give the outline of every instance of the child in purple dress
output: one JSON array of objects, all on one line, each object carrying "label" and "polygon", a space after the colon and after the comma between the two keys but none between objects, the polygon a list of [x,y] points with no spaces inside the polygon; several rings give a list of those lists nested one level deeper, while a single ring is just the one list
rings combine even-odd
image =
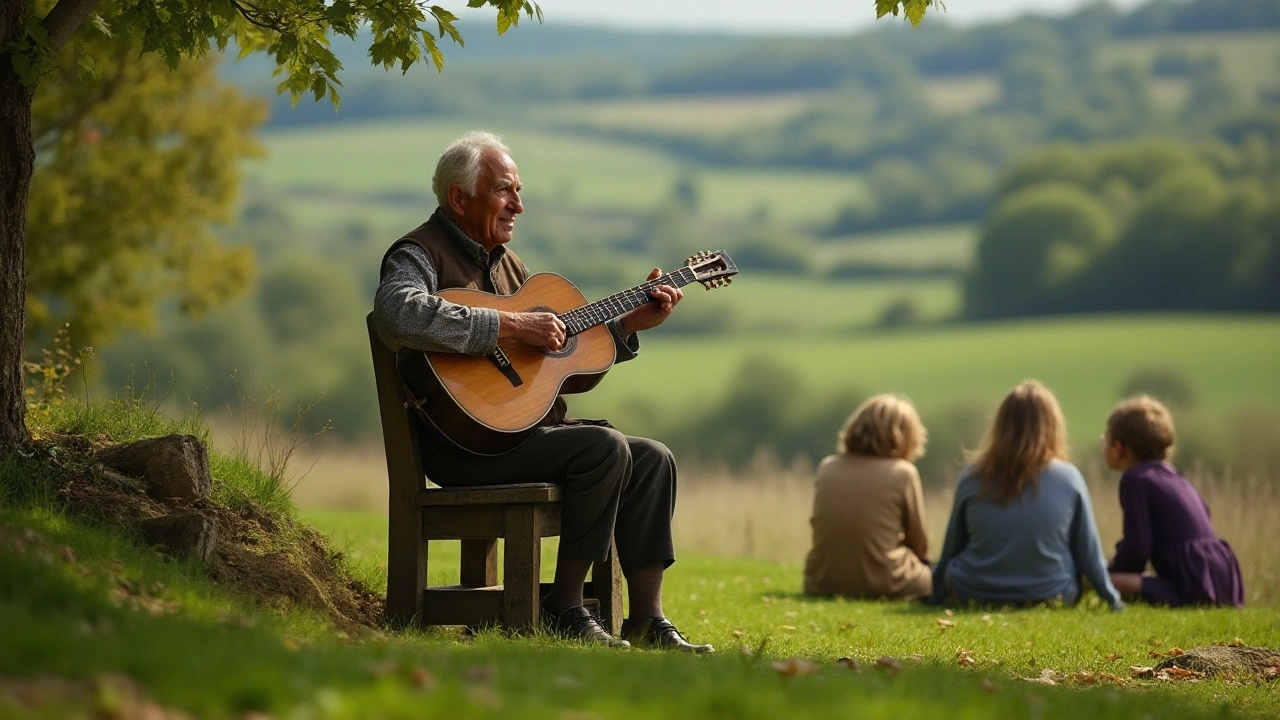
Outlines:
[{"label": "child in purple dress", "polygon": [[[1109,566],[1111,581],[1124,597],[1175,606],[1194,604],[1242,607],[1244,603],[1243,582],[1236,556],[1226,541],[1218,537],[1211,524],[1208,507],[1199,492],[1166,460],[1175,438],[1173,420],[1163,404],[1145,395],[1119,403],[1108,417],[1103,458],[1111,469],[1122,472],[1119,488],[1123,517],[1123,538],[1117,543],[1116,553]],[[1149,561],[1156,574],[1143,575]]]}]

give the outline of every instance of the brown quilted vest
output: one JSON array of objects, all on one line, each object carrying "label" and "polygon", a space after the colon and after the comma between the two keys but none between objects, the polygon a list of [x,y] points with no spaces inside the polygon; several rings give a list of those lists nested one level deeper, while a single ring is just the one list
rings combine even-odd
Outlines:
[{"label": "brown quilted vest", "polygon": [[523,264],[515,254],[503,247],[498,261],[489,268],[483,267],[479,258],[471,255],[468,248],[455,240],[440,218],[438,209],[428,220],[396,242],[388,251],[387,255],[403,244],[412,242],[426,252],[438,276],[438,290],[454,288],[465,288],[503,295],[513,295],[527,278],[527,272]]},{"label": "brown quilted vest", "polygon": [[[429,219],[394,243],[384,256],[382,265],[394,250],[407,243],[414,244],[426,252],[437,274],[438,289],[465,288],[503,295],[513,295],[527,279],[527,270],[516,254],[504,246],[494,251],[501,256],[486,269],[482,266],[480,256],[470,254],[475,249],[459,243],[446,227],[440,217],[441,211],[437,210]],[[567,404],[563,398],[558,396],[547,416],[541,421],[540,425],[556,425],[566,422]]]}]

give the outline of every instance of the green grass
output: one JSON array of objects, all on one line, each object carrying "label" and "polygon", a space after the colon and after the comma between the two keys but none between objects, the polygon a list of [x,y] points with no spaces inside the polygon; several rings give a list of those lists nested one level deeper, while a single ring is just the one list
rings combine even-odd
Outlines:
[{"label": "green grass", "polygon": [[[869,327],[875,324],[887,305],[899,299],[911,299],[916,303],[924,320],[941,320],[953,315],[959,307],[959,290],[954,281],[947,279],[895,279],[846,281],[813,279],[749,272],[738,275],[729,288],[706,293],[700,286],[685,289],[688,312],[714,314],[725,318],[735,337],[740,334],[754,338],[762,334],[782,333],[790,339],[802,335],[817,337],[834,334],[847,335],[851,329]],[[668,347],[668,337],[654,338],[644,341],[645,346]],[[721,336],[696,341],[712,346],[721,344]],[[786,358],[791,352],[785,350],[777,354]]]},{"label": "green grass", "polygon": [[803,112],[818,94],[810,92],[789,92],[760,95],[697,95],[670,97],[648,97],[555,103],[530,109],[531,117],[543,122],[604,129],[691,136],[718,136],[729,130],[780,124]]},{"label": "green grass", "polygon": [[[666,578],[665,611],[693,638],[719,645],[717,656],[696,658],[642,651],[597,651],[543,636],[516,639],[488,629],[471,641],[448,629],[423,632],[339,631],[309,611],[258,607],[248,596],[208,584],[202,568],[191,562],[168,561],[134,542],[126,528],[93,524],[63,514],[53,494],[24,491],[70,473],[94,481],[59,452],[11,454],[0,468],[0,614],[5,628],[0,650],[0,716],[7,718],[134,717],[143,702],[205,718],[236,718],[255,711],[278,717],[333,718],[508,717],[553,718],[744,717],[880,718],[1012,716],[1126,718],[1146,714],[1167,718],[1275,716],[1280,706],[1273,684],[1212,682],[1165,684],[1128,680],[1127,666],[1155,664],[1148,652],[1241,638],[1253,644],[1280,646],[1280,610],[1259,607],[1238,611],[1170,611],[1137,606],[1117,616],[1089,601],[1076,608],[1015,611],[956,610],[953,628],[940,629],[935,608],[898,603],[813,600],[799,596],[799,566],[683,556]],[[372,587],[384,583],[386,524],[382,515],[304,512],[298,516],[329,534]],[[108,427],[123,437],[193,427],[194,420],[169,422],[138,403],[117,403],[93,411],[32,413],[37,432],[74,427],[92,438]],[[1023,681],[1047,668],[1066,675],[1083,671],[1112,673],[1121,684],[1104,687],[1044,687]],[[456,578],[457,547],[437,543],[428,573],[434,583]],[[773,666],[792,657],[812,662],[813,674],[788,678]],[[902,662],[901,674],[873,669],[882,655]],[[965,669],[956,662],[959,648],[973,653],[978,666]],[[837,657],[855,658],[864,668],[856,673],[836,666]],[[550,573],[555,544],[544,544],[544,570]]]},{"label": "green grass", "polygon": [[[304,613],[266,612],[205,584],[196,566],[162,562],[109,529],[78,526],[53,513],[0,510],[0,528],[31,527],[53,552],[11,553],[12,545],[0,545],[0,611],[7,625],[0,651],[0,714],[7,718],[113,716],[123,705],[110,677],[127,676],[159,705],[209,718],[227,718],[258,710],[280,717],[338,718],[503,717],[557,718],[782,717],[843,718],[983,717],[1002,716],[1128,718],[1268,717],[1280,711],[1274,685],[1218,682],[1163,684],[1128,680],[1128,665],[1154,665],[1148,652],[1241,638],[1258,645],[1280,646],[1280,617],[1275,610],[1172,611],[1136,606],[1117,616],[1091,604],[1069,609],[956,610],[951,630],[938,628],[938,609],[900,603],[811,600],[798,595],[799,568],[755,562],[682,558],[667,575],[666,612],[693,638],[718,644],[717,656],[695,658],[641,651],[592,650],[544,637],[512,639],[488,630],[469,642],[452,632],[345,634]],[[333,513],[304,516],[371,549],[364,562],[377,562],[383,520],[377,517]],[[1111,673],[1126,680],[1124,686],[1046,687],[1023,681],[1047,668],[1066,674],[1084,671]],[[53,676],[85,690],[46,694],[36,707],[3,690]],[[810,676],[784,678],[771,663],[789,658],[807,658],[818,670]],[[899,676],[872,668],[878,657],[899,658],[905,669]],[[963,670],[955,659],[959,648],[971,650],[979,665]],[[862,662],[861,673],[836,667],[839,656]],[[62,546],[74,548],[74,562],[63,559]],[[121,586],[137,591],[121,601]]]},{"label": "green grass", "polygon": [[944,266],[964,270],[970,267],[977,246],[978,232],[974,225],[958,223],[931,225],[852,235],[823,241],[816,253],[822,265],[856,262],[860,263],[912,268]]},{"label": "green grass", "polygon": [[[347,205],[344,215],[371,208],[356,197],[344,204],[340,193],[414,192],[429,193],[429,176],[438,152],[450,141],[478,124],[473,121],[418,120],[358,123],[336,128],[325,127],[272,132],[263,137],[269,158],[248,164],[246,173],[253,182],[273,191],[335,191],[320,201],[334,209]],[[673,186],[686,170],[683,163],[660,152],[629,145],[548,131],[511,128],[489,123],[485,127],[504,135],[519,165],[530,212],[536,211],[536,202],[552,201],[577,208],[644,211],[670,199]],[[694,174],[703,198],[704,214],[742,219],[764,207],[779,222],[826,222],[842,204],[865,190],[857,175],[819,171],[759,170],[699,170]],[[310,217],[310,211],[298,213],[305,222],[322,222],[339,211],[331,209],[321,218]]]},{"label": "green grass", "polygon": [[[1178,369],[1195,385],[1204,411],[1218,414],[1243,403],[1280,405],[1280,321],[1272,317],[1207,316],[1125,316],[1063,319],[932,327],[890,332],[788,333],[784,326],[771,331],[720,336],[650,338],[643,341],[640,360],[616,366],[594,391],[571,401],[574,412],[586,417],[609,417],[627,428],[639,388],[650,394],[681,392],[678,413],[721,398],[742,358],[755,354],[771,355],[797,369],[811,391],[830,395],[843,388],[905,393],[925,412],[956,402],[978,400],[993,408],[1010,388],[1026,378],[1037,378],[1058,395],[1076,444],[1092,443],[1126,379],[1138,367],[1159,366]],[[800,318],[816,306],[777,300]],[[745,277],[723,293],[749,294],[751,280]],[[768,298],[740,299],[755,308],[769,304]]]}]

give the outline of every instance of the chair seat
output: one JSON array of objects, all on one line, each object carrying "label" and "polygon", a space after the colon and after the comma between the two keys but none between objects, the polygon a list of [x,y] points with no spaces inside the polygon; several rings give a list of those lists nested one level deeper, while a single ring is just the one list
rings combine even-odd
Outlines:
[{"label": "chair seat", "polygon": [[523,483],[519,484],[475,486],[464,488],[431,488],[419,491],[415,499],[418,506],[431,506],[494,505],[538,503],[558,503],[561,499],[562,490],[558,485],[547,483]]}]

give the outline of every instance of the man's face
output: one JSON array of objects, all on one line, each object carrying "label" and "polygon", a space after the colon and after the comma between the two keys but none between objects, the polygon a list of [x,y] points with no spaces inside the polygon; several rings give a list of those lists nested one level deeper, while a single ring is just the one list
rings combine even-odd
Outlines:
[{"label": "man's face", "polygon": [[515,217],[523,211],[523,205],[519,194],[522,188],[516,165],[507,153],[487,152],[481,158],[481,168],[475,195],[471,196],[456,186],[449,187],[449,200],[454,220],[462,231],[489,251],[512,240],[514,230]]}]

